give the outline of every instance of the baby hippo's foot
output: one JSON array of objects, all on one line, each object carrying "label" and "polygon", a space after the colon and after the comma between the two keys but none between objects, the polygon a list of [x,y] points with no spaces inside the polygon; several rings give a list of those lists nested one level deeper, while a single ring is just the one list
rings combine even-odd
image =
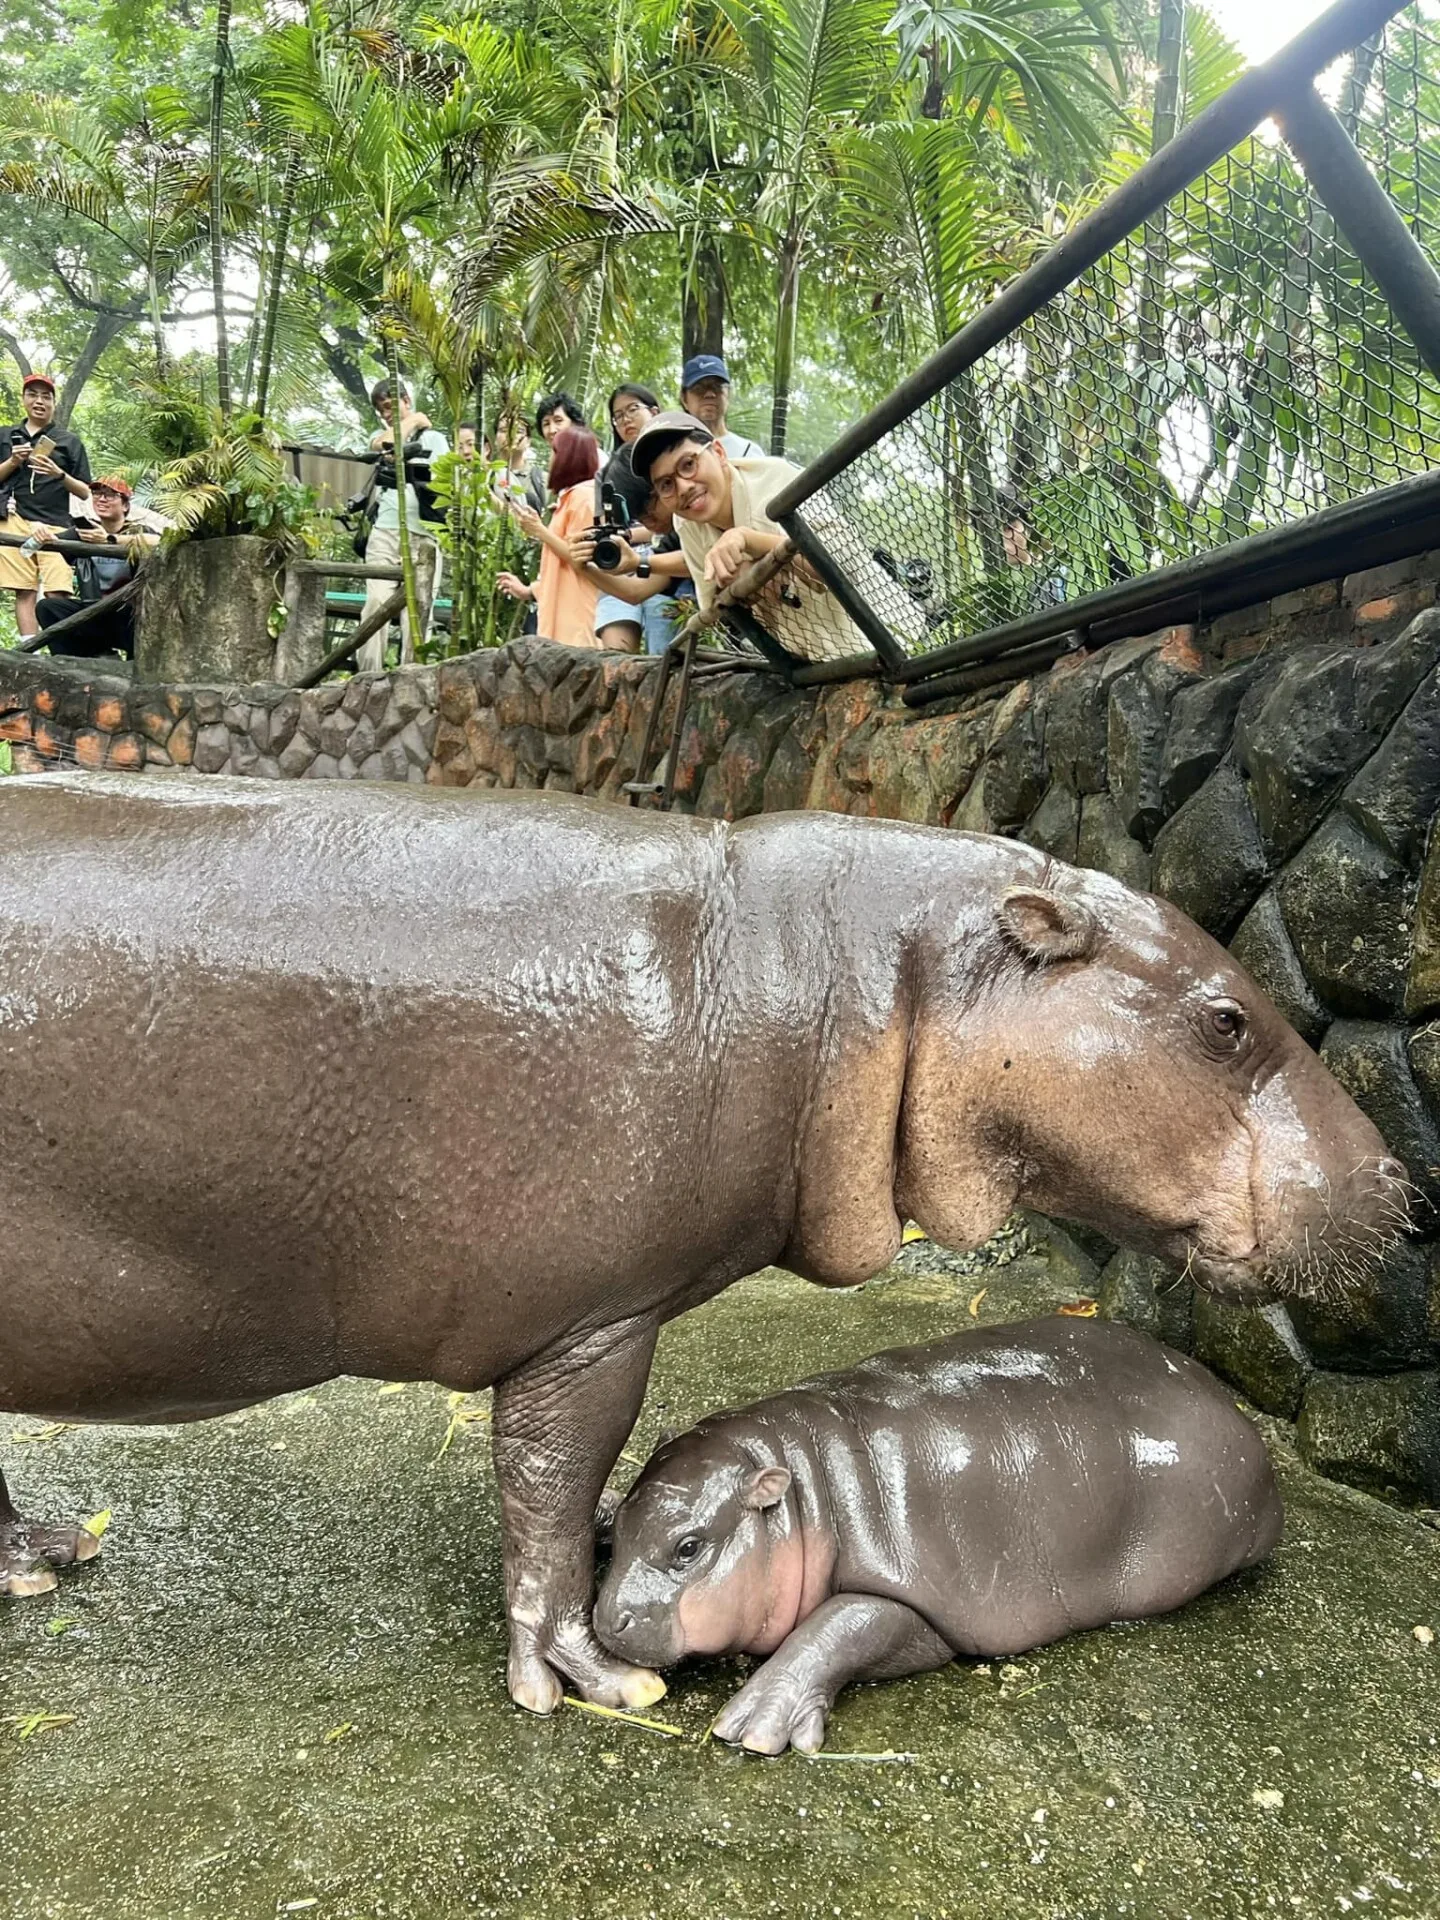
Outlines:
[{"label": "baby hippo's foot", "polygon": [[831,1702],[802,1663],[785,1662],[782,1651],[757,1672],[727,1704],[710,1729],[716,1738],[760,1755],[780,1755],[790,1746],[803,1753],[816,1753],[823,1745]]},{"label": "baby hippo's foot", "polygon": [[548,1715],[560,1708],[567,1680],[583,1699],[593,1704],[640,1712],[663,1697],[667,1687],[659,1675],[650,1669],[633,1666],[606,1653],[591,1630],[588,1620],[560,1621],[540,1630],[519,1622],[512,1613],[508,1681],[511,1698],[528,1711]]},{"label": "baby hippo's foot", "polygon": [[789,1746],[803,1753],[817,1752],[823,1744],[829,1712],[842,1688],[857,1681],[896,1678],[941,1667],[953,1658],[953,1649],[921,1617],[902,1602],[863,1595],[837,1595],[824,1602],[791,1633],[778,1650],[725,1707],[711,1729],[718,1738],[761,1754],[780,1754]]},{"label": "baby hippo's foot", "polygon": [[0,1596],[24,1597],[52,1591],[58,1584],[56,1569],[92,1559],[100,1552],[100,1540],[82,1527],[46,1525],[26,1522],[10,1511],[0,1515]]}]

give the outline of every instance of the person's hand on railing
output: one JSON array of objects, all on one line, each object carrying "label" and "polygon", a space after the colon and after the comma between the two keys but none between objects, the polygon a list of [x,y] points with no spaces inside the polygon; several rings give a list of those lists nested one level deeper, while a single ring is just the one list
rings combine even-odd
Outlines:
[{"label": "person's hand on railing", "polygon": [[525,582],[512,572],[502,571],[496,577],[496,587],[509,597],[516,600],[528,600],[534,598],[535,591],[532,585]]},{"label": "person's hand on railing", "polygon": [[722,590],[728,586],[749,562],[745,529],[736,527],[722,533],[706,555],[704,567],[705,577]]}]

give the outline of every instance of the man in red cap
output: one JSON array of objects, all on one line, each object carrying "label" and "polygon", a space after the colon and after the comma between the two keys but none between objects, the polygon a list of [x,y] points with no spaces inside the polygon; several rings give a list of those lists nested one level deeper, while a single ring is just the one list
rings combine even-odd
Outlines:
[{"label": "man in red cap", "polygon": [[[57,532],[70,533],[73,528],[71,501],[89,499],[90,468],[86,449],[76,434],[54,424],[56,385],[48,375],[33,372],[25,376],[23,386],[24,423],[0,432],[0,497],[8,498],[8,517],[0,522],[0,532],[42,545]],[[29,547],[28,552],[12,540],[0,543],[0,590],[14,591],[17,630],[22,638],[37,633],[36,599],[42,584],[48,593],[64,594],[72,590],[71,572],[62,555]]]},{"label": "man in red cap", "polygon": [[[38,629],[46,631],[98,599],[102,601],[133,578],[132,552],[137,543],[153,547],[158,537],[142,527],[128,524],[132,490],[122,475],[111,474],[93,481],[90,497],[99,524],[76,528],[80,539],[97,544],[96,555],[76,559],[73,564],[77,593],[45,594],[37,604]],[[91,658],[112,652],[131,659],[135,650],[132,606],[127,602],[100,612],[52,645],[51,652]],[[40,531],[42,557],[45,543],[56,536],[48,526]]]}]

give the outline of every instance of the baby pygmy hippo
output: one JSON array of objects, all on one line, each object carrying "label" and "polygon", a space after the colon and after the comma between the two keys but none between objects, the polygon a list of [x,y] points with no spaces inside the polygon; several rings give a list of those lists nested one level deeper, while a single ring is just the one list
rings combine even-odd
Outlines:
[{"label": "baby pygmy hippo", "polygon": [[1273,1550],[1282,1529],[1282,1503],[1261,1437],[1220,1384],[1198,1364],[1121,1325],[1057,1316],[967,1332],[928,1346],[893,1350],[739,1410],[715,1414],[658,1449],[615,1514],[613,1559],[594,1613],[598,1636],[617,1655],[645,1666],[668,1668],[688,1655],[744,1653],[769,1657],[719,1715],[715,1735],[760,1753],[820,1749],[830,1708],[845,1685],[932,1670],[959,1656],[1012,1656],[1082,1629],[1171,1610]]}]

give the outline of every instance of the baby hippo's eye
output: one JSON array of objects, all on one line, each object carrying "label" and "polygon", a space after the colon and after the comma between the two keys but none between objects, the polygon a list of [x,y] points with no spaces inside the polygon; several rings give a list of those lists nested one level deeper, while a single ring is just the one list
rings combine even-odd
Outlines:
[{"label": "baby hippo's eye", "polygon": [[675,1545],[672,1552],[674,1562],[681,1565],[690,1563],[698,1556],[704,1544],[703,1536],[695,1534],[682,1537]]}]

